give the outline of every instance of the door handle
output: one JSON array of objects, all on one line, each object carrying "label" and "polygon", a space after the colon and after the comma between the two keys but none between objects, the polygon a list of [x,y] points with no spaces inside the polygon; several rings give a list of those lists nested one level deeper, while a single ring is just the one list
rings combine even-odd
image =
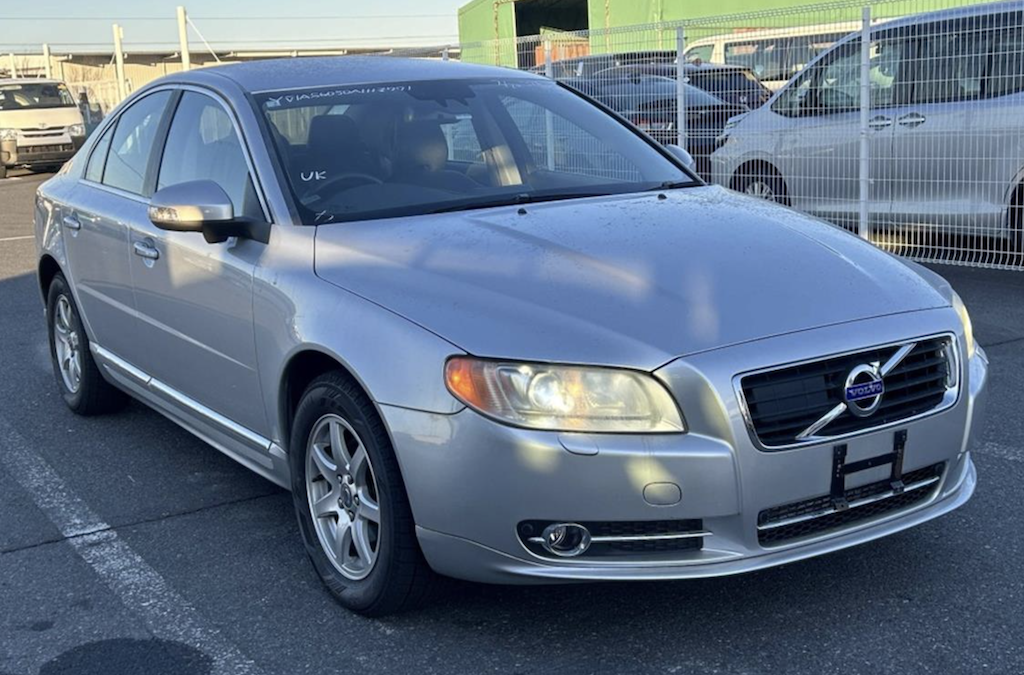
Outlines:
[{"label": "door handle", "polygon": [[868,125],[870,129],[878,130],[890,127],[892,124],[892,119],[884,116],[877,116],[868,120]]},{"label": "door handle", "polygon": [[927,120],[924,116],[918,113],[911,113],[901,117],[897,120],[899,125],[906,127],[913,128],[922,124]]},{"label": "door handle", "polygon": [[80,221],[72,214],[65,214],[62,219],[63,225],[68,229],[76,231],[80,230],[82,226]]},{"label": "door handle", "polygon": [[134,253],[139,256],[148,260],[157,260],[160,256],[159,251],[153,246],[145,242],[138,241],[133,244]]}]

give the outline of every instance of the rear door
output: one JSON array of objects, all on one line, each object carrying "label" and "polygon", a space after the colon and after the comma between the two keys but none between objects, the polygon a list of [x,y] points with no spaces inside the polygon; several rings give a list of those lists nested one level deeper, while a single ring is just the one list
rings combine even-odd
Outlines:
[{"label": "rear door", "polygon": [[[267,423],[257,371],[252,305],[254,267],[266,246],[259,242],[232,238],[221,244],[208,244],[201,233],[164,231],[156,227],[145,217],[130,222],[131,268],[139,319],[138,340],[146,347],[138,366],[175,391],[162,392],[174,400],[177,392],[254,432],[267,433]],[[183,89],[169,125],[155,174],[154,189],[200,180],[212,180],[231,197],[236,215],[266,220],[265,208],[255,190],[247,152],[228,106],[217,97],[197,90]],[[190,406],[177,397],[176,404]]]},{"label": "rear door", "polygon": [[115,123],[107,127],[91,152],[83,177],[73,191],[71,202],[63,208],[62,219],[70,270],[78,302],[94,344],[134,363],[139,356],[139,346],[135,331],[135,305],[129,265],[128,223],[146,217],[147,201],[143,195],[145,177],[153,146],[170,98],[170,91],[158,91],[139,99],[121,113]]}]

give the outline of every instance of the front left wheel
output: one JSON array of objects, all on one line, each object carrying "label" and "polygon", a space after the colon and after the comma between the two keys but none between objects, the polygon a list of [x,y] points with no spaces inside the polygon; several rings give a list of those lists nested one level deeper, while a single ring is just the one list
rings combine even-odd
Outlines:
[{"label": "front left wheel", "polygon": [[314,568],[330,592],[347,608],[367,616],[379,616],[415,608],[437,589],[437,578],[422,556],[415,534],[415,525],[394,450],[382,422],[369,399],[352,379],[337,371],[323,375],[310,384],[296,409],[289,454],[293,499],[303,540]]}]

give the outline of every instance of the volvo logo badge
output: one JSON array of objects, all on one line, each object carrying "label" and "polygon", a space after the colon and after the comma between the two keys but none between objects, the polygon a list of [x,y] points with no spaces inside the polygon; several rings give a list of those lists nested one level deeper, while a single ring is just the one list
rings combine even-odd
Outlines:
[{"label": "volvo logo badge", "polygon": [[881,403],[884,392],[884,386],[883,377],[880,370],[880,364],[876,363],[858,365],[848,375],[845,383],[843,399],[852,414],[859,417],[867,417],[875,413]]}]

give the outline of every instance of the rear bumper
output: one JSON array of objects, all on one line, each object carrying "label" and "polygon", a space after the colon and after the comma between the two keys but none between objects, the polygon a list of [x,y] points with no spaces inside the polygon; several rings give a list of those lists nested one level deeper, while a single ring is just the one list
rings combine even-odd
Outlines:
[{"label": "rear bumper", "polygon": [[[828,443],[772,452],[756,448],[749,434],[731,381],[737,372],[913,337],[954,330],[958,321],[950,309],[895,316],[777,337],[688,357],[658,370],[686,414],[689,434],[654,436],[581,436],[514,429],[492,422],[467,409],[453,415],[439,415],[383,406],[411,501],[421,547],[430,565],[441,574],[478,581],[501,583],[698,578],[741,573],[807,558],[877,539],[943,515],[965,503],[975,490],[976,476],[969,450],[983,418],[988,362],[982,349],[962,369],[963,384],[957,404],[940,413],[846,439],[851,463],[891,452],[897,430],[908,432],[903,473],[941,464],[941,477],[908,506],[864,516],[838,527],[778,544],[760,544],[757,518],[764,510],[828,494],[834,447]],[[699,548],[562,559],[538,554],[524,543],[519,527],[530,520],[561,522],[630,522],[699,520],[705,535]],[[879,466],[846,477],[849,490],[886,480],[890,467]],[[646,499],[648,487],[674,483],[680,496],[673,504],[655,505]]]}]

